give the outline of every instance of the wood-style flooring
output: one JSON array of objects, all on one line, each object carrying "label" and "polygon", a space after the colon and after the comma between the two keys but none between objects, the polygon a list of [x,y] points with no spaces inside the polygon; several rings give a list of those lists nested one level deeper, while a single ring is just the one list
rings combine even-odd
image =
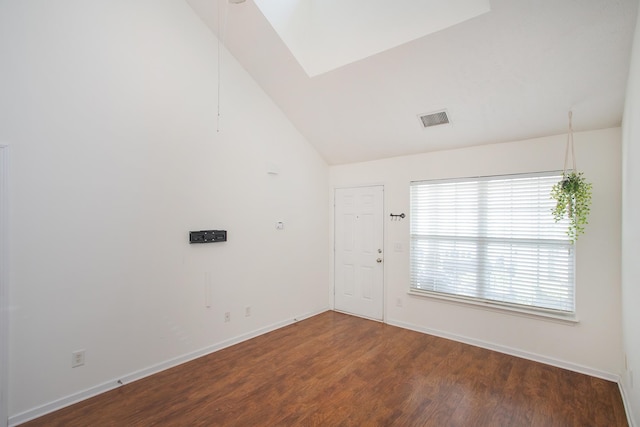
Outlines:
[{"label": "wood-style flooring", "polygon": [[511,356],[347,315],[330,311],[124,386],[24,424],[29,426],[358,426],[627,426],[626,417],[618,387],[615,383]]}]

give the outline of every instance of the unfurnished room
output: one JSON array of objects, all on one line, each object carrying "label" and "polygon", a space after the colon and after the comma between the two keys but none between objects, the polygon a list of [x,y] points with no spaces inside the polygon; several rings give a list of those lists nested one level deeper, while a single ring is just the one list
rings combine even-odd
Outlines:
[{"label": "unfurnished room", "polygon": [[638,0],[0,0],[0,426],[640,426],[640,216],[640,20]]}]

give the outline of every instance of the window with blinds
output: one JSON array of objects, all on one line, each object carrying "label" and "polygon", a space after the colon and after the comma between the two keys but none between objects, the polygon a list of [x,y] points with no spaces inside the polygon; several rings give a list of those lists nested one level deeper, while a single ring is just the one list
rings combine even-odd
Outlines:
[{"label": "window with blinds", "polygon": [[513,307],[545,311],[566,315],[575,313],[574,294],[574,247],[568,239],[566,222],[555,223],[552,213],[554,202],[550,197],[551,187],[561,179],[561,173],[500,176],[465,179],[412,182],[410,226],[411,240],[410,269],[411,291],[434,293]]}]

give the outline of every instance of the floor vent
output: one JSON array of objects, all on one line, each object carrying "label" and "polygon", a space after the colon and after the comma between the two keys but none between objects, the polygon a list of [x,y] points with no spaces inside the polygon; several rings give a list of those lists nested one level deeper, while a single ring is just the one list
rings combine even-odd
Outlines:
[{"label": "floor vent", "polygon": [[420,119],[423,127],[425,128],[449,123],[449,119],[446,111],[440,111],[438,112],[421,115],[418,116]]}]

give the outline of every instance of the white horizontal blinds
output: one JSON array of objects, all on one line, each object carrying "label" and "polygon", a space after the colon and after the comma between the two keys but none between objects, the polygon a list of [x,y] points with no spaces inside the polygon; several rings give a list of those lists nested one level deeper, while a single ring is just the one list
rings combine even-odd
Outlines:
[{"label": "white horizontal blinds", "polygon": [[468,180],[432,181],[412,182],[411,190],[411,286],[414,290],[429,291],[470,298],[564,312],[574,312],[574,260],[573,247],[566,236],[567,223],[555,223],[551,212],[555,204],[550,197],[551,188],[562,176],[558,174],[539,174],[477,178]]}]

